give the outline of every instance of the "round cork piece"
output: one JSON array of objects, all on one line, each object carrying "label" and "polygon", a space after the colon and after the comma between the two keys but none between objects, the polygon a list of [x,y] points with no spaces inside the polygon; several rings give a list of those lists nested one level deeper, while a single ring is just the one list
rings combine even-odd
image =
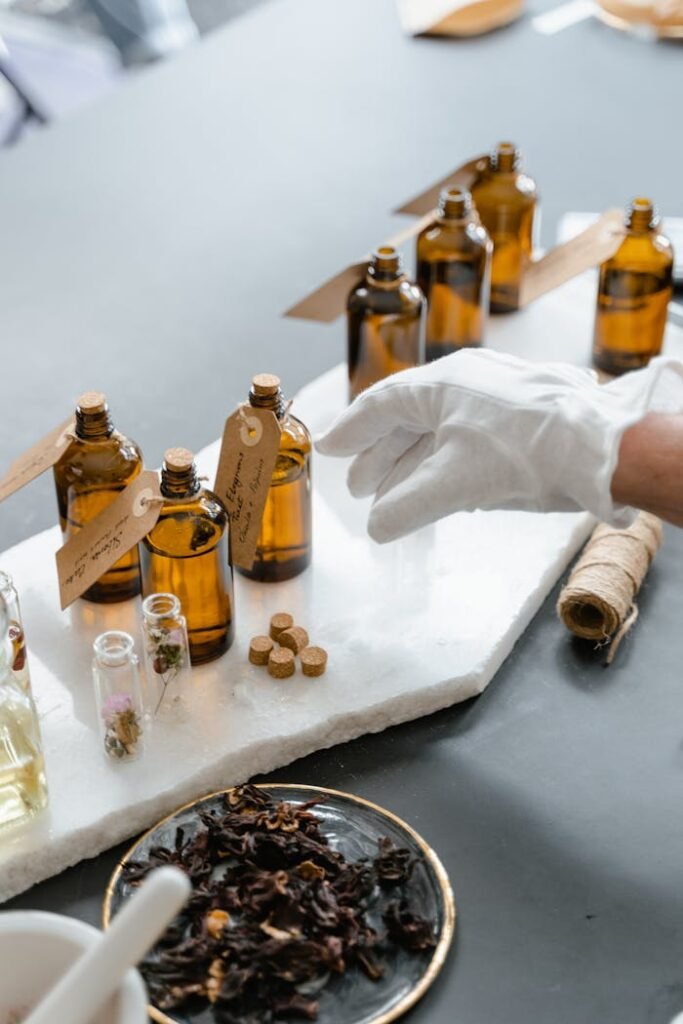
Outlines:
[{"label": "round cork piece", "polygon": [[293,652],[285,648],[279,648],[271,651],[268,661],[268,671],[271,676],[278,679],[282,679],[290,677],[295,673],[295,660]]},{"label": "round cork piece", "polygon": [[180,447],[169,448],[165,453],[164,458],[165,465],[169,470],[182,472],[191,468],[194,461],[193,453],[188,449]]},{"label": "round cork piece", "polygon": [[305,676],[314,677],[322,676],[325,672],[328,658],[327,652],[323,648],[316,646],[305,647],[300,653],[302,671]]},{"label": "round cork piece", "polygon": [[81,394],[77,401],[77,406],[82,412],[93,413],[103,411],[106,407],[106,399],[105,394],[99,391],[91,391]]},{"label": "round cork piece", "polygon": [[274,641],[269,637],[264,635],[260,635],[252,638],[250,642],[249,655],[249,660],[252,664],[259,665],[268,665],[269,656],[274,646]]},{"label": "round cork piece", "polygon": [[257,374],[252,379],[252,389],[254,394],[260,396],[269,396],[277,394],[280,387],[280,378],[274,375],[268,374]]},{"label": "round cork piece", "polygon": [[297,654],[306,647],[308,646],[309,638],[307,631],[299,626],[293,626],[280,633],[278,637],[278,641],[281,646],[290,650]]},{"label": "round cork piece", "polygon": [[278,640],[281,633],[294,625],[293,617],[288,613],[277,613],[271,616],[269,633],[271,638]]}]

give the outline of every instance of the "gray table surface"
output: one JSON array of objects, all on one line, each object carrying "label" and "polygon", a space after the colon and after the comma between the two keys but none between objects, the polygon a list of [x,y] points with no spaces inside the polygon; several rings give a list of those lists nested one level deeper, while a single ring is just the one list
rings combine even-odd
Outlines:
[{"label": "gray table surface", "polygon": [[[281,310],[400,225],[390,209],[465,158],[506,136],[520,143],[543,196],[544,242],[551,242],[559,214],[570,209],[600,209],[648,191],[666,213],[681,213],[680,140],[673,126],[674,97],[681,94],[681,52],[671,45],[651,46],[588,21],[548,38],[534,31],[529,17],[503,32],[467,42],[403,38],[388,0],[274,0],[176,60],[133,77],[111,97],[0,158],[2,416],[0,466],[65,416],[80,390],[105,388],[118,423],[138,440],[152,466],[171,443],[200,447],[219,434],[224,418],[257,370],[279,371],[290,393],[344,356],[344,328],[283,320]],[[569,640],[555,621],[551,597],[489,689],[479,699],[427,719],[312,756],[275,774],[278,780],[319,783],[365,795],[410,821],[436,848],[450,873],[459,909],[457,941],[443,974],[410,1019],[433,1024],[664,1023],[683,1007],[683,635],[679,624],[683,537],[671,529],[641,601],[641,621],[609,672],[594,652]],[[120,851],[113,850],[31,890],[8,906],[52,909],[98,922],[103,888]],[[48,475],[0,506],[0,548],[53,523],[56,511]]]}]

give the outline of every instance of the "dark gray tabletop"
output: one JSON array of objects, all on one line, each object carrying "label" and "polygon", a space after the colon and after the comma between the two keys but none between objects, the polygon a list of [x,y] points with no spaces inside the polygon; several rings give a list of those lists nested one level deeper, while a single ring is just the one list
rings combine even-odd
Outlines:
[{"label": "dark gray tabletop", "polygon": [[[151,465],[171,443],[200,447],[219,434],[225,414],[242,395],[253,371],[280,372],[290,393],[344,356],[344,328],[280,319],[281,310],[401,225],[389,210],[472,154],[507,136],[520,143],[543,196],[544,241],[551,242],[559,214],[570,209],[596,210],[650,192],[664,212],[681,213],[680,140],[670,124],[675,92],[681,90],[681,52],[671,45],[650,46],[588,21],[549,37],[535,32],[529,18],[501,33],[470,42],[403,38],[388,0],[275,0],[174,61],[134,76],[109,99],[0,157],[2,411],[0,466],[66,415],[80,390],[105,388],[118,423],[140,442]],[[421,721],[315,755],[275,774],[275,778],[347,789],[386,806],[412,823],[439,852],[451,876],[459,909],[458,939],[443,975],[410,1019],[438,1024],[589,1024],[664,1024],[683,1007],[683,647],[679,600],[683,537],[671,529],[641,601],[641,620],[609,671],[592,651],[570,641],[555,620],[552,596],[495,680],[480,699]],[[47,908],[98,922],[102,892],[120,851],[111,851],[31,890],[8,906]],[[48,476],[0,507],[0,548],[55,522],[53,487]]]}]

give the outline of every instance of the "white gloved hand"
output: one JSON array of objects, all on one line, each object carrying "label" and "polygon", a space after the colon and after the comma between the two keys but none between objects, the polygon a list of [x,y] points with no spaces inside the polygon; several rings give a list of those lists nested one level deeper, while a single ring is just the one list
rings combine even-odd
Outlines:
[{"label": "white gloved hand", "polygon": [[316,446],[325,455],[356,456],[349,470],[348,485],[354,497],[375,495],[367,530],[379,542],[389,541],[456,511],[503,509],[538,511],[587,511],[616,526],[630,525],[633,510],[613,504],[610,488],[623,432],[653,408],[676,412],[683,408],[683,364],[667,359],[654,359],[649,366],[601,386],[591,371],[564,364],[536,364],[491,351],[466,350],[387,378],[361,394]]}]

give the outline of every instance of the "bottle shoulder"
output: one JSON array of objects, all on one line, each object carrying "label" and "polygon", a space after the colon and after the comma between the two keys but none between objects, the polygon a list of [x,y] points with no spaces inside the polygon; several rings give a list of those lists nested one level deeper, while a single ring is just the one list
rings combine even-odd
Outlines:
[{"label": "bottle shoulder", "polygon": [[148,534],[144,542],[146,547],[178,557],[195,555],[205,553],[218,545],[228,529],[228,515],[223,505],[213,493],[206,489],[189,498],[168,499],[162,507],[157,521]]},{"label": "bottle shoulder", "polygon": [[85,473],[97,477],[101,474],[121,479],[132,480],[143,470],[143,459],[141,451],[137,444],[115,430],[108,438],[98,439],[83,439],[76,437],[72,439],[56,465],[56,471],[79,478]]},{"label": "bottle shoulder", "polygon": [[629,268],[646,270],[651,269],[665,269],[673,265],[673,248],[668,238],[660,233],[653,231],[642,233],[630,233],[626,235],[617,251],[607,262],[610,267],[624,269]]},{"label": "bottle shoulder", "polygon": [[468,254],[492,248],[490,237],[484,226],[476,218],[466,222],[440,220],[423,230],[418,237],[417,244],[417,259],[426,258],[439,252],[448,252]]},{"label": "bottle shoulder", "polygon": [[295,446],[305,451],[311,451],[312,447],[312,440],[310,432],[306,425],[293,414],[287,413],[284,418],[281,425],[282,436],[281,445],[291,446]]},{"label": "bottle shoulder", "polygon": [[511,204],[530,205],[538,201],[538,194],[535,181],[527,174],[516,172],[510,173],[492,173],[481,178],[472,187],[472,196],[476,207],[490,203],[503,204],[507,202]]},{"label": "bottle shoulder", "polygon": [[349,295],[347,302],[347,312],[361,315],[366,314],[399,315],[413,313],[418,315],[426,301],[420,286],[406,278],[397,281],[395,287],[387,288],[380,288],[364,282],[360,283]]}]

